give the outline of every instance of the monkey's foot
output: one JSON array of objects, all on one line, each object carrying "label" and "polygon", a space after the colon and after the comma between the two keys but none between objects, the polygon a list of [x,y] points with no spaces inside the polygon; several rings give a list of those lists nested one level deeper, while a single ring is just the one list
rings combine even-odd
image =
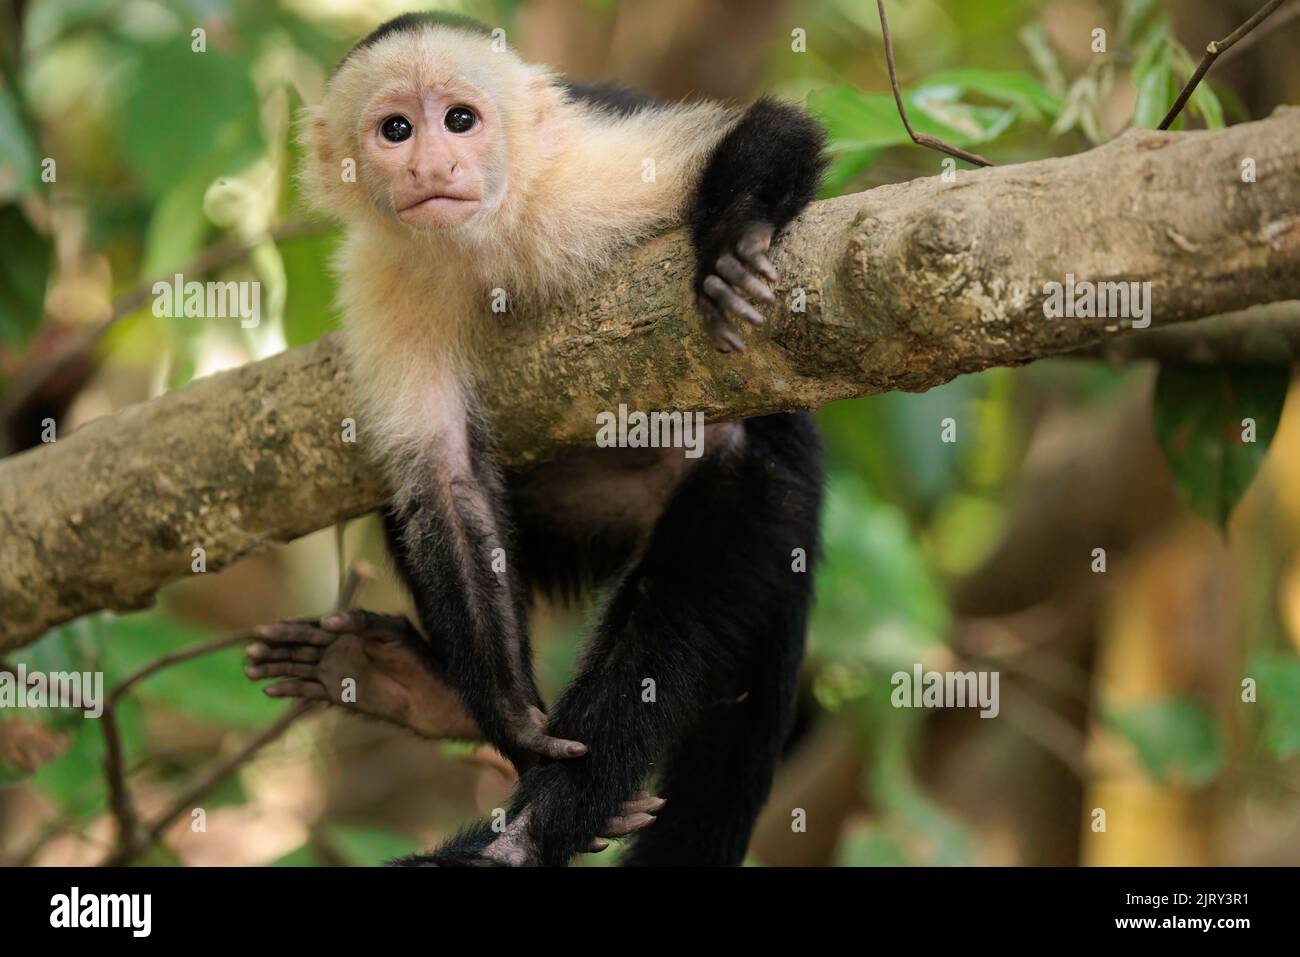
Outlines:
[{"label": "monkey's foot", "polygon": [[598,853],[609,847],[609,840],[630,836],[652,825],[658,819],[654,816],[666,805],[666,800],[652,795],[644,791],[640,791],[630,800],[623,804],[619,814],[607,820],[600,836],[592,840],[587,850],[592,853]]},{"label": "monkey's foot", "polygon": [[[526,807],[499,831],[482,821],[433,851],[392,862],[399,866],[537,866],[542,860],[530,831],[531,811]],[[657,819],[654,815],[667,804],[665,800],[640,791],[622,805],[618,813],[604,822],[600,836],[593,838],[585,850],[596,853],[607,849],[610,840],[631,836],[652,825]]]},{"label": "monkey's foot", "polygon": [[258,639],[245,648],[250,663],[244,669],[249,680],[282,679],[263,689],[270,697],[297,698],[326,702],[399,725],[427,737],[481,739],[480,730],[450,687],[436,673],[419,634],[406,618],[351,610],[316,620],[279,622],[254,629]]},{"label": "monkey's foot", "polygon": [[736,321],[744,321],[756,326],[765,320],[751,304],[751,299],[768,303],[775,302],[775,296],[768,283],[778,281],[779,277],[767,255],[774,233],[773,225],[755,220],[744,227],[732,250],[723,252],[713,265],[713,270],[703,280],[699,307],[705,318],[706,329],[717,347],[722,352],[743,351],[744,344],[735,327]]}]

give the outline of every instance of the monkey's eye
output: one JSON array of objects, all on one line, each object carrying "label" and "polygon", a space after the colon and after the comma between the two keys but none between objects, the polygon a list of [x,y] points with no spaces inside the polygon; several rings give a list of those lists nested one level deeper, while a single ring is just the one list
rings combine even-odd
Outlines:
[{"label": "monkey's eye", "polygon": [[446,130],[455,133],[466,133],[476,124],[477,117],[472,109],[462,106],[454,106],[445,114],[444,123]]},{"label": "monkey's eye", "polygon": [[411,123],[404,116],[396,115],[383,120],[380,130],[382,135],[386,140],[396,143],[404,141],[411,137],[413,130]]}]

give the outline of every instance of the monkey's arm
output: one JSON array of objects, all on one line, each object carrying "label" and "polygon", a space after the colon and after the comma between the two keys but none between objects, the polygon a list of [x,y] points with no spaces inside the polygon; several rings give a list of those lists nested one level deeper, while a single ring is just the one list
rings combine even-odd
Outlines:
[{"label": "monkey's arm", "polygon": [[826,162],[822,154],[825,138],[821,127],[801,109],[766,97],[754,103],[735,127],[720,141],[702,173],[689,217],[697,264],[694,290],[707,330],[720,351],[741,351],[745,347],[733,324],[740,319],[756,326],[764,321],[750,301],[772,302],[775,297],[769,285],[780,278],[766,255],[775,237],[814,198]]}]

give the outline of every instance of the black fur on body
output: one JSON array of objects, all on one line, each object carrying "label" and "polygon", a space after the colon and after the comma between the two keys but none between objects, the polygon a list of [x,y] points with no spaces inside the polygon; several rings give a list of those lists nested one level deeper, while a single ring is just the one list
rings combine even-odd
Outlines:
[{"label": "black fur on body", "polygon": [[[439,664],[485,734],[523,770],[502,833],[478,823],[432,852],[400,862],[409,865],[568,864],[650,774],[667,803],[654,826],[637,835],[624,863],[736,865],[741,861],[791,723],[811,597],[823,479],[819,438],[808,414],[781,414],[710,427],[704,458],[687,461],[680,450],[595,449],[523,472],[505,473],[496,465],[486,425],[470,421],[471,471],[439,494],[407,496],[385,514],[389,543]],[[758,223],[777,236],[813,197],[823,168],[823,132],[802,110],[765,98],[755,103],[715,149],[697,185],[688,216],[697,260],[697,294],[719,260]],[[533,679],[525,616],[532,590],[568,594],[602,584],[613,590],[574,680],[548,715],[546,734],[586,744],[583,757],[537,759],[518,751],[517,718],[521,706],[542,704]],[[569,83],[568,94],[624,115],[657,108],[654,100],[625,90]],[[512,566],[506,591],[482,557],[495,546],[504,548]],[[791,569],[795,548],[808,555],[808,571]],[[655,681],[655,701],[642,701],[644,680]]]}]

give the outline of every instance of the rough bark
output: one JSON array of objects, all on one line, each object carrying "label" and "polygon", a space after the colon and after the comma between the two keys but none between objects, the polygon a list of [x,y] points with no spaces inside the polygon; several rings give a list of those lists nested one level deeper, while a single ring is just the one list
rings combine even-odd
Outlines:
[{"label": "rough bark", "polygon": [[[618,408],[703,411],[709,420],[733,419],[889,390],[923,391],[962,373],[1065,353],[1122,331],[1113,319],[1045,319],[1043,286],[1073,273],[1081,281],[1151,281],[1156,326],[1300,298],[1300,110],[1286,109],[1264,121],[1199,133],[1132,132],[1097,150],[1069,158],[959,173],[954,183],[933,177],[815,204],[788,232],[776,253],[784,300],[743,355],[719,356],[700,334],[690,295],[692,261],[684,232],[666,234],[630,254],[624,267],[565,309],[507,319],[493,351],[485,396],[508,464],[525,464],[594,440],[596,412]],[[191,573],[192,549],[205,548],[208,570],[380,505],[386,492],[366,460],[364,421],[355,444],[342,443],[340,422],[351,413],[348,380],[332,337],[318,343],[194,383],[186,388],[91,423],[55,443],[0,462],[0,650],[29,642],[53,625],[101,607],[127,611],[147,605],[158,586]],[[795,287],[806,292],[806,312],[792,312],[788,304]],[[1241,181],[1245,159],[1255,160],[1257,182]]]}]

